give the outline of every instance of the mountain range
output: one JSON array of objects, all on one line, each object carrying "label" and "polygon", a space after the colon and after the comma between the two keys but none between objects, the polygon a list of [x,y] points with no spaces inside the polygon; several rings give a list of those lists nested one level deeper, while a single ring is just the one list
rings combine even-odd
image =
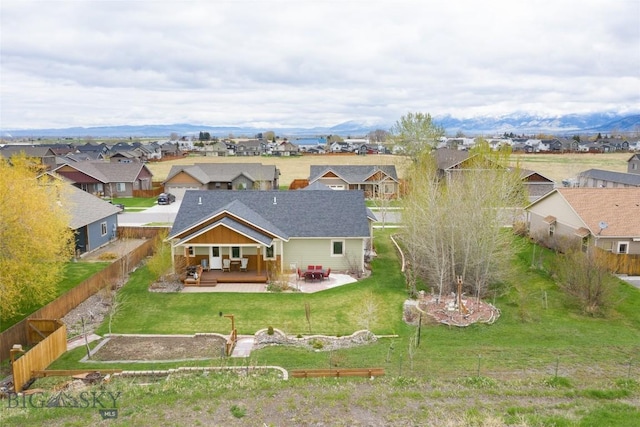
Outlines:
[{"label": "mountain range", "polygon": [[[556,116],[543,116],[524,113],[514,113],[509,115],[495,116],[481,116],[463,119],[450,116],[434,116],[434,121],[446,130],[446,134],[452,136],[460,132],[468,136],[486,135],[501,135],[505,133],[513,133],[517,135],[550,134],[558,136],[568,136],[578,134],[640,133],[640,114],[626,115],[614,113],[575,114]],[[211,136],[226,137],[232,135],[236,137],[253,137],[260,132],[273,131],[280,137],[291,137],[333,135],[361,137],[376,129],[389,130],[394,123],[372,123],[353,120],[330,127],[315,127],[311,128],[289,127],[267,129],[243,126],[225,126],[182,124],[130,125],[94,127],[75,127],[56,129],[22,129],[18,130],[0,129],[0,134],[4,138],[40,137],[75,138],[90,136],[96,138],[115,137],[154,138],[168,138],[173,132],[180,136],[197,135],[201,132],[208,132]]]}]

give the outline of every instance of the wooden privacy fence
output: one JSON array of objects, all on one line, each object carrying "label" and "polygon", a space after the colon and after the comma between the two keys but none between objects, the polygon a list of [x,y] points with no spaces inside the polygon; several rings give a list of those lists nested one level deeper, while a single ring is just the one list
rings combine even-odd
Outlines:
[{"label": "wooden privacy fence", "polygon": [[32,378],[33,372],[42,370],[48,366],[67,350],[66,326],[61,322],[57,320],[53,320],[39,319],[36,323],[42,330],[55,328],[55,330],[42,340],[35,346],[12,363],[13,379],[15,392],[21,392],[25,384]]},{"label": "wooden privacy fence", "polygon": [[146,190],[133,190],[132,193],[133,197],[145,198],[156,197],[164,191],[161,183],[153,183],[153,185],[152,189]]},{"label": "wooden privacy fence", "polygon": [[[27,318],[9,328],[0,334],[0,361],[9,358],[9,351],[14,344],[28,345],[32,343],[29,339],[29,332],[28,321],[34,319],[59,319],[63,317],[91,296],[107,286],[112,286],[119,281],[123,280],[126,275],[146,257],[153,253],[155,239],[149,239],[128,254],[115,261],[104,269],[89,278],[32,314]],[[154,229],[156,235],[158,230]]]},{"label": "wooden privacy fence", "polygon": [[640,255],[633,254],[617,254],[602,250],[598,254],[604,259],[607,269],[615,274],[640,275]]},{"label": "wooden privacy fence", "polygon": [[367,377],[367,378],[385,375],[384,368],[343,368],[339,369],[300,369],[291,371],[292,378],[307,378],[330,377],[338,378],[343,377],[350,377],[354,376],[359,377]]}]

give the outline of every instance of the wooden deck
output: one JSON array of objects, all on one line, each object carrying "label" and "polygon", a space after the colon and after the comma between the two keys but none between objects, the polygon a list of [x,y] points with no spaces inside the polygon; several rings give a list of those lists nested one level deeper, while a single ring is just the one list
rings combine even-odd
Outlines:
[{"label": "wooden deck", "polygon": [[261,274],[254,270],[250,270],[246,272],[239,272],[235,271],[229,272],[223,272],[220,270],[212,270],[208,271],[204,271],[200,281],[200,286],[212,286],[218,283],[266,283],[268,279],[267,276],[266,271],[261,272]]}]

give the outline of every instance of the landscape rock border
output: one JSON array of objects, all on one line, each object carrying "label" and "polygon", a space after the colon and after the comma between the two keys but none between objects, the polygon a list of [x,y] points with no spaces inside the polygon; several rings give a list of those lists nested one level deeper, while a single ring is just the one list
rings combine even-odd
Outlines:
[{"label": "landscape rock border", "polygon": [[370,331],[366,330],[357,331],[350,335],[346,336],[332,336],[320,335],[298,336],[291,336],[278,329],[273,328],[273,334],[269,335],[269,329],[263,329],[256,332],[253,349],[258,349],[273,345],[284,345],[304,348],[315,351],[330,351],[371,344],[377,341],[377,336]]}]

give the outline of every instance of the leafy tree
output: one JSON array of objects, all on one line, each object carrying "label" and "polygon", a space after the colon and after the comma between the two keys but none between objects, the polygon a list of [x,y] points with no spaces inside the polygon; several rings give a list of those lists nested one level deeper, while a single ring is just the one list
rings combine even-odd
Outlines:
[{"label": "leafy tree", "polygon": [[39,180],[37,176],[37,171],[30,167],[30,160],[23,156],[13,156],[10,162],[0,156],[0,310],[5,318],[20,314],[21,307],[27,302],[43,304],[56,293],[56,287],[63,274],[64,263],[73,256],[73,233],[69,227],[69,206],[62,182],[46,176]]},{"label": "leafy tree", "polygon": [[444,136],[444,128],[433,121],[431,115],[427,113],[414,113],[410,112],[406,115],[401,117],[394,125],[391,130],[394,141],[404,150],[404,154],[415,160],[416,160],[421,152],[426,150],[430,151],[435,148],[440,138]]}]

